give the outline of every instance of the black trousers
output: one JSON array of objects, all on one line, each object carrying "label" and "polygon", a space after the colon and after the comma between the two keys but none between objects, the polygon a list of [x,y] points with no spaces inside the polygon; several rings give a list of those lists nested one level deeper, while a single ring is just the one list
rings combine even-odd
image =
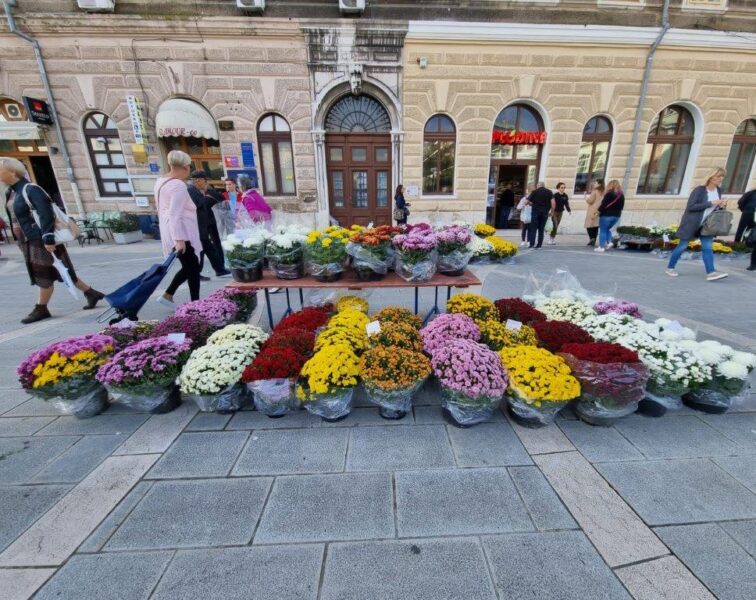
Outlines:
[{"label": "black trousers", "polygon": [[587,232],[589,237],[589,241],[596,243],[595,242],[598,236],[599,228],[600,227],[590,227],[586,229]]},{"label": "black trousers", "polygon": [[754,211],[748,211],[746,212],[742,212],[740,218],[736,232],[735,237],[735,241],[738,242],[742,241],[742,237],[747,229],[754,225]]},{"label": "black trousers", "polygon": [[542,247],[543,244],[545,228],[548,220],[548,212],[533,211],[529,230],[528,241],[530,247]]},{"label": "black trousers", "polygon": [[188,282],[190,294],[190,299],[193,301],[198,300],[200,295],[200,264],[195,251],[190,242],[186,242],[186,252],[176,255],[181,265],[181,269],[177,272],[172,281],[166,290],[166,293],[172,296],[183,282]]},{"label": "black trousers", "polygon": [[207,257],[216,274],[219,275],[226,271],[222,252],[222,248],[219,243],[217,244],[210,238],[201,238],[202,247],[202,251],[200,255],[199,267],[200,273],[204,266],[204,258]]}]

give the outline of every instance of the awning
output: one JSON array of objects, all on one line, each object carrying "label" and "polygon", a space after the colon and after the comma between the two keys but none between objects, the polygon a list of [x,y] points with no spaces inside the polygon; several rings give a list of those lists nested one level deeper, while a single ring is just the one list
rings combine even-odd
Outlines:
[{"label": "awning", "polygon": [[218,130],[214,118],[203,106],[191,100],[180,98],[174,98],[163,103],[158,111],[156,121],[157,137],[192,137],[219,140]]},{"label": "awning", "polygon": [[37,125],[28,121],[12,122],[0,121],[0,140],[28,140],[41,139],[40,131]]}]

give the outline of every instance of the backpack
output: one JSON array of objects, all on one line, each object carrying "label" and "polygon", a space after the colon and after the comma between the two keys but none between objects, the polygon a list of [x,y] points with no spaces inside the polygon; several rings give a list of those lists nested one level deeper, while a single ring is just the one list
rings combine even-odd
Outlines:
[{"label": "backpack", "polygon": [[29,182],[22,190],[22,196],[30,210],[33,218],[38,227],[40,227],[40,219],[38,213],[29,199],[28,194],[29,187],[33,185],[41,190],[51,205],[54,216],[54,235],[56,244],[63,244],[77,239],[81,232],[78,226],[73,219],[66,214],[56,203],[52,201],[46,191],[38,185]]},{"label": "backpack", "polygon": [[733,217],[733,213],[725,210],[716,210],[711,213],[703,220],[700,232],[700,235],[705,236],[724,236],[730,233]]}]

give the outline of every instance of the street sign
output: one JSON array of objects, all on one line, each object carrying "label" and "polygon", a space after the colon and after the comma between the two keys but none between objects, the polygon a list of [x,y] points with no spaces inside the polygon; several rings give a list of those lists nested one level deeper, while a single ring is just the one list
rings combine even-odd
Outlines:
[{"label": "street sign", "polygon": [[141,104],[137,97],[130,95],[127,98],[127,103],[135,141],[136,144],[146,144],[148,141],[148,137],[142,113]]},{"label": "street sign", "polygon": [[54,122],[49,105],[43,100],[23,96],[22,98],[27,110],[31,122],[43,125],[53,126]]},{"label": "street sign", "polygon": [[244,167],[255,167],[254,150],[253,144],[249,142],[242,142],[241,147],[242,163]]},{"label": "street sign", "polygon": [[149,163],[149,166],[150,172],[155,173],[159,173],[160,171],[160,167],[158,163]]}]

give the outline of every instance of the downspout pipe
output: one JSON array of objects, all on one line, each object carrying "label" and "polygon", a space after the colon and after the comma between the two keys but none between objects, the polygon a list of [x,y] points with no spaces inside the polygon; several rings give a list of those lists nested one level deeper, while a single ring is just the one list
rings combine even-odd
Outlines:
[{"label": "downspout pipe", "polygon": [[15,4],[15,0],[2,0],[10,32],[30,43],[33,48],[40,75],[51,111],[59,146],[65,166],[67,177],[71,187],[77,211],[81,217],[85,214],[79,188],[76,181],[71,161],[61,127],[59,118],[39,43],[35,38],[19,30],[16,25],[11,9]]},{"label": "downspout pipe", "polygon": [[657,37],[651,46],[647,56],[638,107],[635,120],[628,160],[622,184],[624,190],[627,190],[632,170],[634,165],[643,114],[647,97],[648,88],[654,60],[655,54],[666,33],[670,29],[669,16],[669,6],[670,0],[664,0],[662,11],[662,27]]}]

